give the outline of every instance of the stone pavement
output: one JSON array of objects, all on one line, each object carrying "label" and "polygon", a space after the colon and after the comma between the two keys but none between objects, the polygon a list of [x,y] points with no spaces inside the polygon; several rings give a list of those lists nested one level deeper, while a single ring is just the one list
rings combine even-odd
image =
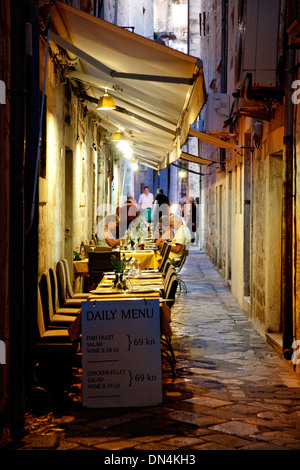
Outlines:
[{"label": "stone pavement", "polygon": [[204,254],[191,252],[180,276],[187,284],[187,294],[180,293],[172,310],[173,344],[177,359],[177,376],[173,379],[167,366],[163,366],[163,384],[164,400],[160,406],[129,409],[82,409],[80,394],[80,375],[75,381],[64,407],[38,416],[28,412],[28,433],[21,442],[8,444],[7,449],[30,450],[105,450],[110,452],[143,450],[150,451],[183,451],[194,452],[201,450],[300,450],[300,382],[291,365],[278,355],[255,330],[231,294],[224,281]]}]

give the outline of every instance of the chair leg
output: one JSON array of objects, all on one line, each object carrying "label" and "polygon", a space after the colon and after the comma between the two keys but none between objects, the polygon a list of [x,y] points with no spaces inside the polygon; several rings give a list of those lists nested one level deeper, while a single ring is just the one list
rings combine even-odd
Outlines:
[{"label": "chair leg", "polygon": [[172,376],[176,378],[176,370],[175,368],[176,360],[175,356],[174,351],[171,344],[170,338],[166,337],[161,337],[161,348],[162,356],[166,359],[169,364],[171,368]]},{"label": "chair leg", "polygon": [[70,386],[72,379],[72,372],[74,361],[74,350],[72,345],[51,345],[43,344],[38,348],[37,355],[37,365],[35,371],[35,375],[37,386],[33,388],[33,391],[43,392],[48,401],[50,397],[53,406],[59,404],[62,400],[65,392]]},{"label": "chair leg", "polygon": [[33,384],[26,399],[27,401],[27,407],[35,413],[42,414],[53,410],[53,399],[46,386],[41,384],[41,380],[39,379],[40,371],[40,364],[37,362],[34,367],[33,376],[34,383]]},{"label": "chair leg", "polygon": [[181,291],[185,294],[187,293],[187,289],[186,285],[184,281],[178,278],[179,284],[178,282],[179,290],[180,291]]},{"label": "chair leg", "polygon": [[161,341],[164,346],[168,349],[174,363],[176,362],[176,359],[174,351],[171,343],[171,339],[169,337],[165,336],[163,337],[161,337]]},{"label": "chair leg", "polygon": [[166,359],[169,364],[171,368],[171,372],[173,377],[176,377],[176,373],[175,366],[172,360],[169,355],[166,351],[162,351],[162,356]]}]

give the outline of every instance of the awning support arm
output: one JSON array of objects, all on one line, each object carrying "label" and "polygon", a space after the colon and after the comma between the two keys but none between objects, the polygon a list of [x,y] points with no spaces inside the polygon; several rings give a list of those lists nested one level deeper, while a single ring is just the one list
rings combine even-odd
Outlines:
[{"label": "awning support arm", "polygon": [[114,78],[122,78],[138,80],[163,82],[183,84],[192,85],[196,78],[195,74],[193,78],[175,77],[159,76],[128,73],[117,72],[116,70],[111,69],[100,62],[96,59],[75,46],[69,42],[62,38],[52,31],[50,31],[50,39],[57,44],[87,62],[91,65],[97,69],[110,76]]},{"label": "awning support arm", "polygon": [[175,166],[188,172],[190,172],[198,175],[205,176],[207,175],[200,172],[197,172],[195,171],[184,167],[176,164],[175,163],[171,163],[171,165]]},{"label": "awning support arm", "polygon": [[195,74],[193,78],[173,77],[162,76],[150,75],[127,73],[118,72],[114,70],[112,70],[110,75],[115,78],[121,78],[137,80],[152,81],[183,84],[191,85],[194,83],[195,79]]}]

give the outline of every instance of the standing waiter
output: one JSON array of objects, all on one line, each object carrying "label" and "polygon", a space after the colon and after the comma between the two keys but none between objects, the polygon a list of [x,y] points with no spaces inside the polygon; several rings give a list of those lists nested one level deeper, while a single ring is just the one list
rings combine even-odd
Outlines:
[{"label": "standing waiter", "polygon": [[138,204],[140,209],[142,213],[146,218],[147,222],[151,222],[151,214],[153,202],[153,194],[149,192],[149,187],[145,185],[144,189],[144,193],[141,194],[139,198]]}]

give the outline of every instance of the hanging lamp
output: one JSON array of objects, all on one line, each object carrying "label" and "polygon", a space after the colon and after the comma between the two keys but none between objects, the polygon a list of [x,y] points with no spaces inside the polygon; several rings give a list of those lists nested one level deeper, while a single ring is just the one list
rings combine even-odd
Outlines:
[{"label": "hanging lamp", "polygon": [[115,132],[112,137],[112,142],[119,142],[125,140],[124,136],[122,132]]},{"label": "hanging lamp", "polygon": [[109,110],[116,109],[116,106],[112,97],[112,96],[106,93],[102,96],[101,96],[98,102],[97,107],[98,110]]}]

